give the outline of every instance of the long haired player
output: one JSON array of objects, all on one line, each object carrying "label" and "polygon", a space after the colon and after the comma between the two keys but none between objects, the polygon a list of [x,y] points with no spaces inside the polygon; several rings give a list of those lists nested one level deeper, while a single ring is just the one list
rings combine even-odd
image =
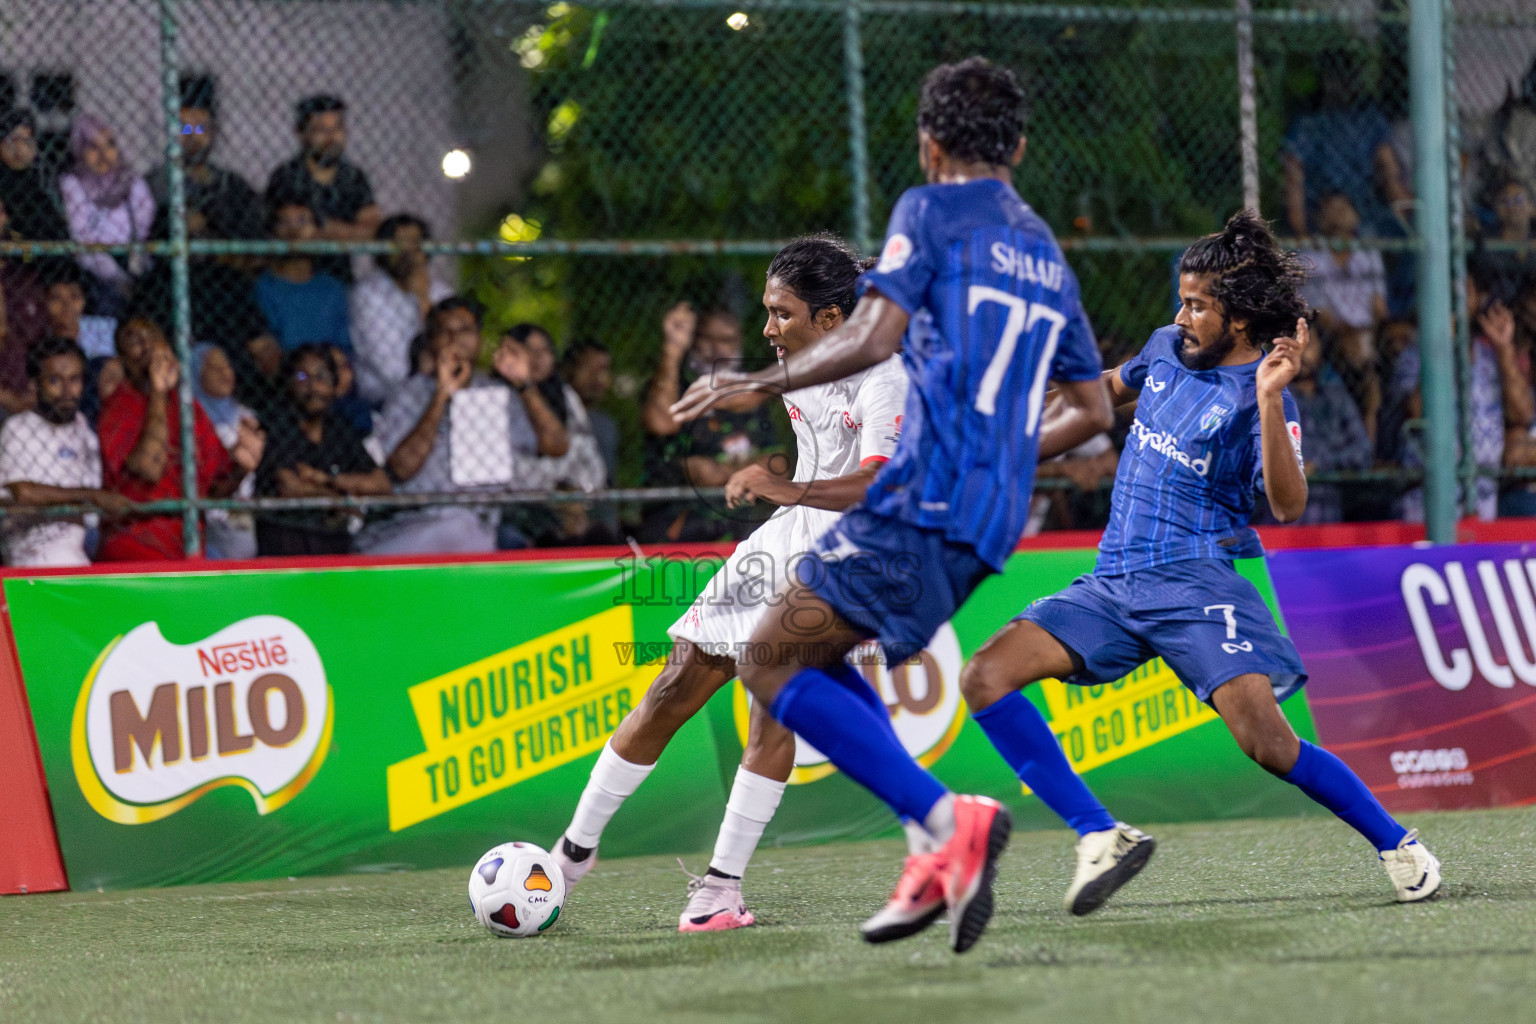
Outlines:
[{"label": "long haired player", "polygon": [[1077,872],[1065,902],[1074,915],[1091,912],[1144,865],[1153,848],[1149,837],[1115,820],[1074,774],[1053,733],[1021,688],[1046,677],[1086,686],[1113,681],[1156,656],[1220,716],[1245,754],[1340,817],[1373,845],[1401,903],[1428,899],[1440,887],[1440,864],[1337,756],[1296,736],[1278,704],[1304,684],[1307,675],[1293,644],[1281,634],[1255,587],[1237,572],[1232,560],[1263,555],[1258,536],[1248,525],[1258,487],[1281,522],[1298,519],[1307,501],[1298,413],[1286,387],[1296,374],[1309,339],[1297,257],[1280,246],[1265,223],[1246,211],[1186,250],[1179,264],[1180,309],[1173,325],[1157,330],[1137,356],[1105,374],[1116,405],[1135,407],[1135,417],[1117,473],[1110,516],[1095,569],[1058,594],[1035,602],[979,650],[962,673],[962,689],[976,720],[1018,776],[1079,834]]}]

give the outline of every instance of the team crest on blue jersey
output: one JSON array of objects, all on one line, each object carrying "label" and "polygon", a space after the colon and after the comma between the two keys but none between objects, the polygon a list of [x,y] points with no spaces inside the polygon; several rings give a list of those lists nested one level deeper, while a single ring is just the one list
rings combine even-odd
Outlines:
[{"label": "team crest on blue jersey", "polygon": [[1209,408],[1202,418],[1199,425],[1202,432],[1208,432],[1217,429],[1231,411],[1229,407],[1216,403]]}]

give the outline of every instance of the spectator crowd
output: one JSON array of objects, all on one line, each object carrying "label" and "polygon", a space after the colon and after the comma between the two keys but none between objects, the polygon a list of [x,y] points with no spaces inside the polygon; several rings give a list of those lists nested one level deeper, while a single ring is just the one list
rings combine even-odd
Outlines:
[{"label": "spectator crowd", "polygon": [[[181,370],[170,343],[174,294],[170,261],[152,257],[141,243],[168,238],[169,168],[137,173],[121,151],[112,125],[86,112],[74,117],[60,174],[40,159],[36,118],[22,106],[0,113],[0,241],[104,243],[118,250],[0,259],[0,494],[0,552],[9,566],[182,558],[186,545],[181,514],[140,505],[182,498],[187,467],[205,498],[400,499],[366,515],[348,500],[205,510],[200,527],[207,557],[475,552],[548,545],[739,538],[754,525],[698,499],[646,504],[629,516],[606,500],[498,505],[484,496],[518,490],[596,492],[618,481],[622,430],[608,410],[615,372],[609,350],[592,339],[560,345],[549,329],[529,322],[487,339],[482,309],[437,274],[423,247],[433,236],[424,217],[380,206],[365,170],[347,158],[347,106],[338,96],[310,95],[294,108],[295,153],[258,188],[215,158],[220,126],[213,80],[193,76],[182,81],[181,132],[188,236],[206,239],[393,243],[374,258],[290,250],[273,257],[195,255],[189,260],[192,426],[183,437]],[[1383,109],[1359,92],[1359,71],[1345,53],[1326,60],[1315,106],[1293,118],[1283,146],[1283,226],[1301,240],[1316,333],[1294,385],[1313,491],[1304,521],[1423,517],[1422,492],[1380,473],[1343,486],[1350,472],[1423,467],[1418,332],[1450,327],[1417,323],[1410,254],[1370,242],[1407,238],[1414,205],[1408,156]],[[1536,66],[1468,148],[1467,223],[1476,243],[1468,271],[1470,447],[1482,474],[1467,502],[1480,516],[1536,514],[1536,483],[1500,471],[1536,467]],[[750,464],[786,469],[793,461],[775,401],[743,402],[682,425],[667,410],[695,378],[745,353],[742,311],[729,304],[676,304],[661,317],[657,357],[637,398],[643,486],[715,488]],[[1040,469],[1041,488],[1029,529],[1102,526],[1125,424]],[[1131,348],[1105,337],[1106,365],[1127,357]],[[66,503],[96,510],[63,518],[42,509]]]}]

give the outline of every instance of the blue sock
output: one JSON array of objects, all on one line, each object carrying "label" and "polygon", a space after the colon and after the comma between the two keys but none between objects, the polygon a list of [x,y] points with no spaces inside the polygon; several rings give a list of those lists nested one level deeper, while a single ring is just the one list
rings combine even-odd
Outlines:
[{"label": "blue sock", "polygon": [[826,673],[861,699],[888,725],[890,721],[889,711],[876,689],[851,665],[846,662],[839,662],[824,668]]},{"label": "blue sock", "polygon": [[898,741],[883,708],[877,713],[868,701],[821,669],[806,667],[794,675],[775,698],[770,709],[776,719],[818,748],[837,768],[883,800],[897,814],[923,823],[933,806],[948,792],[945,787],[915,762]]},{"label": "blue sock", "polygon": [[1380,851],[1395,849],[1408,831],[1393,819],[1348,766],[1335,755],[1302,739],[1299,756],[1292,770],[1280,778],[1296,786],[1312,799],[1328,809],[1360,833]]},{"label": "blue sock", "polygon": [[[879,720],[894,734],[894,727],[891,722],[890,713],[874,684],[870,683],[860,672],[845,660],[825,667],[824,671],[835,680],[859,697],[869,706]],[[914,820],[902,813],[898,817],[904,827]],[[917,821],[920,828],[923,822]]]},{"label": "blue sock", "polygon": [[1115,820],[1074,771],[1046,721],[1034,704],[1020,692],[1016,691],[973,715],[996,749],[1024,783],[1052,810],[1080,835],[1115,827]]}]

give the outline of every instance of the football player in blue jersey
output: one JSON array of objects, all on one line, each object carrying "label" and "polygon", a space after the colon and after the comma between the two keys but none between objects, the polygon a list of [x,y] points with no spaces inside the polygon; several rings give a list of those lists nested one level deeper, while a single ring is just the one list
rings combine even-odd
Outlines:
[{"label": "football player in blue jersey", "polygon": [[[962,953],[977,941],[992,913],[992,875],[1011,828],[1007,810],[990,798],[953,795],[902,749],[880,698],[842,659],[856,643],[874,636],[893,665],[916,655],[986,576],[1001,569],[1026,524],[1037,458],[1067,450],[1053,436],[1106,429],[1113,420],[1100,357],[1073,277],[1048,226],[1017,196],[1010,175],[1023,156],[1023,93],[1011,71],[975,58],[935,69],[924,79],[918,104],[919,158],[928,184],[905,192],[893,211],[880,261],[860,279],[861,298],[847,324],[787,358],[781,368],[754,374],[723,368],[691,387],[672,412],[689,419],[739,388],[796,389],[845,377],[901,351],[911,382],[897,449],[857,505],[824,534],[751,637],[758,656],[739,662],[740,677],[757,702],[932,839],[932,850],[909,857],[891,902],[862,926],[865,939],[879,943],[920,932],[948,908],[952,949]],[[1043,406],[1050,381],[1057,382],[1061,414],[1042,435]]]},{"label": "football player in blue jersey", "polygon": [[1114,681],[1154,657],[1162,657],[1188,688],[1217,711],[1246,755],[1339,816],[1373,844],[1402,902],[1426,899],[1440,887],[1439,863],[1336,756],[1296,736],[1278,704],[1302,686],[1307,675],[1293,644],[1281,634],[1255,587],[1238,573],[1231,560],[1263,554],[1250,522],[1256,489],[1263,490],[1276,517],[1285,523],[1299,518],[1307,500],[1297,408],[1285,388],[1296,375],[1308,337],[1298,260],[1279,246],[1265,223],[1247,212],[1187,249],[1179,265],[1180,310],[1173,325],[1155,332],[1139,355],[1105,374],[1116,406],[1135,406],[1135,416],[1115,480],[1111,514],[1094,571],[1057,594],[1034,603],[979,650],[962,672],[961,688],[977,722],[1018,776],[1079,834],[1077,871],[1065,903],[1071,914],[1088,914],[1141,869],[1154,848],[1151,838],[1116,820],[1076,777],[1051,730],[1021,688],[1046,677],[1086,686]]}]

